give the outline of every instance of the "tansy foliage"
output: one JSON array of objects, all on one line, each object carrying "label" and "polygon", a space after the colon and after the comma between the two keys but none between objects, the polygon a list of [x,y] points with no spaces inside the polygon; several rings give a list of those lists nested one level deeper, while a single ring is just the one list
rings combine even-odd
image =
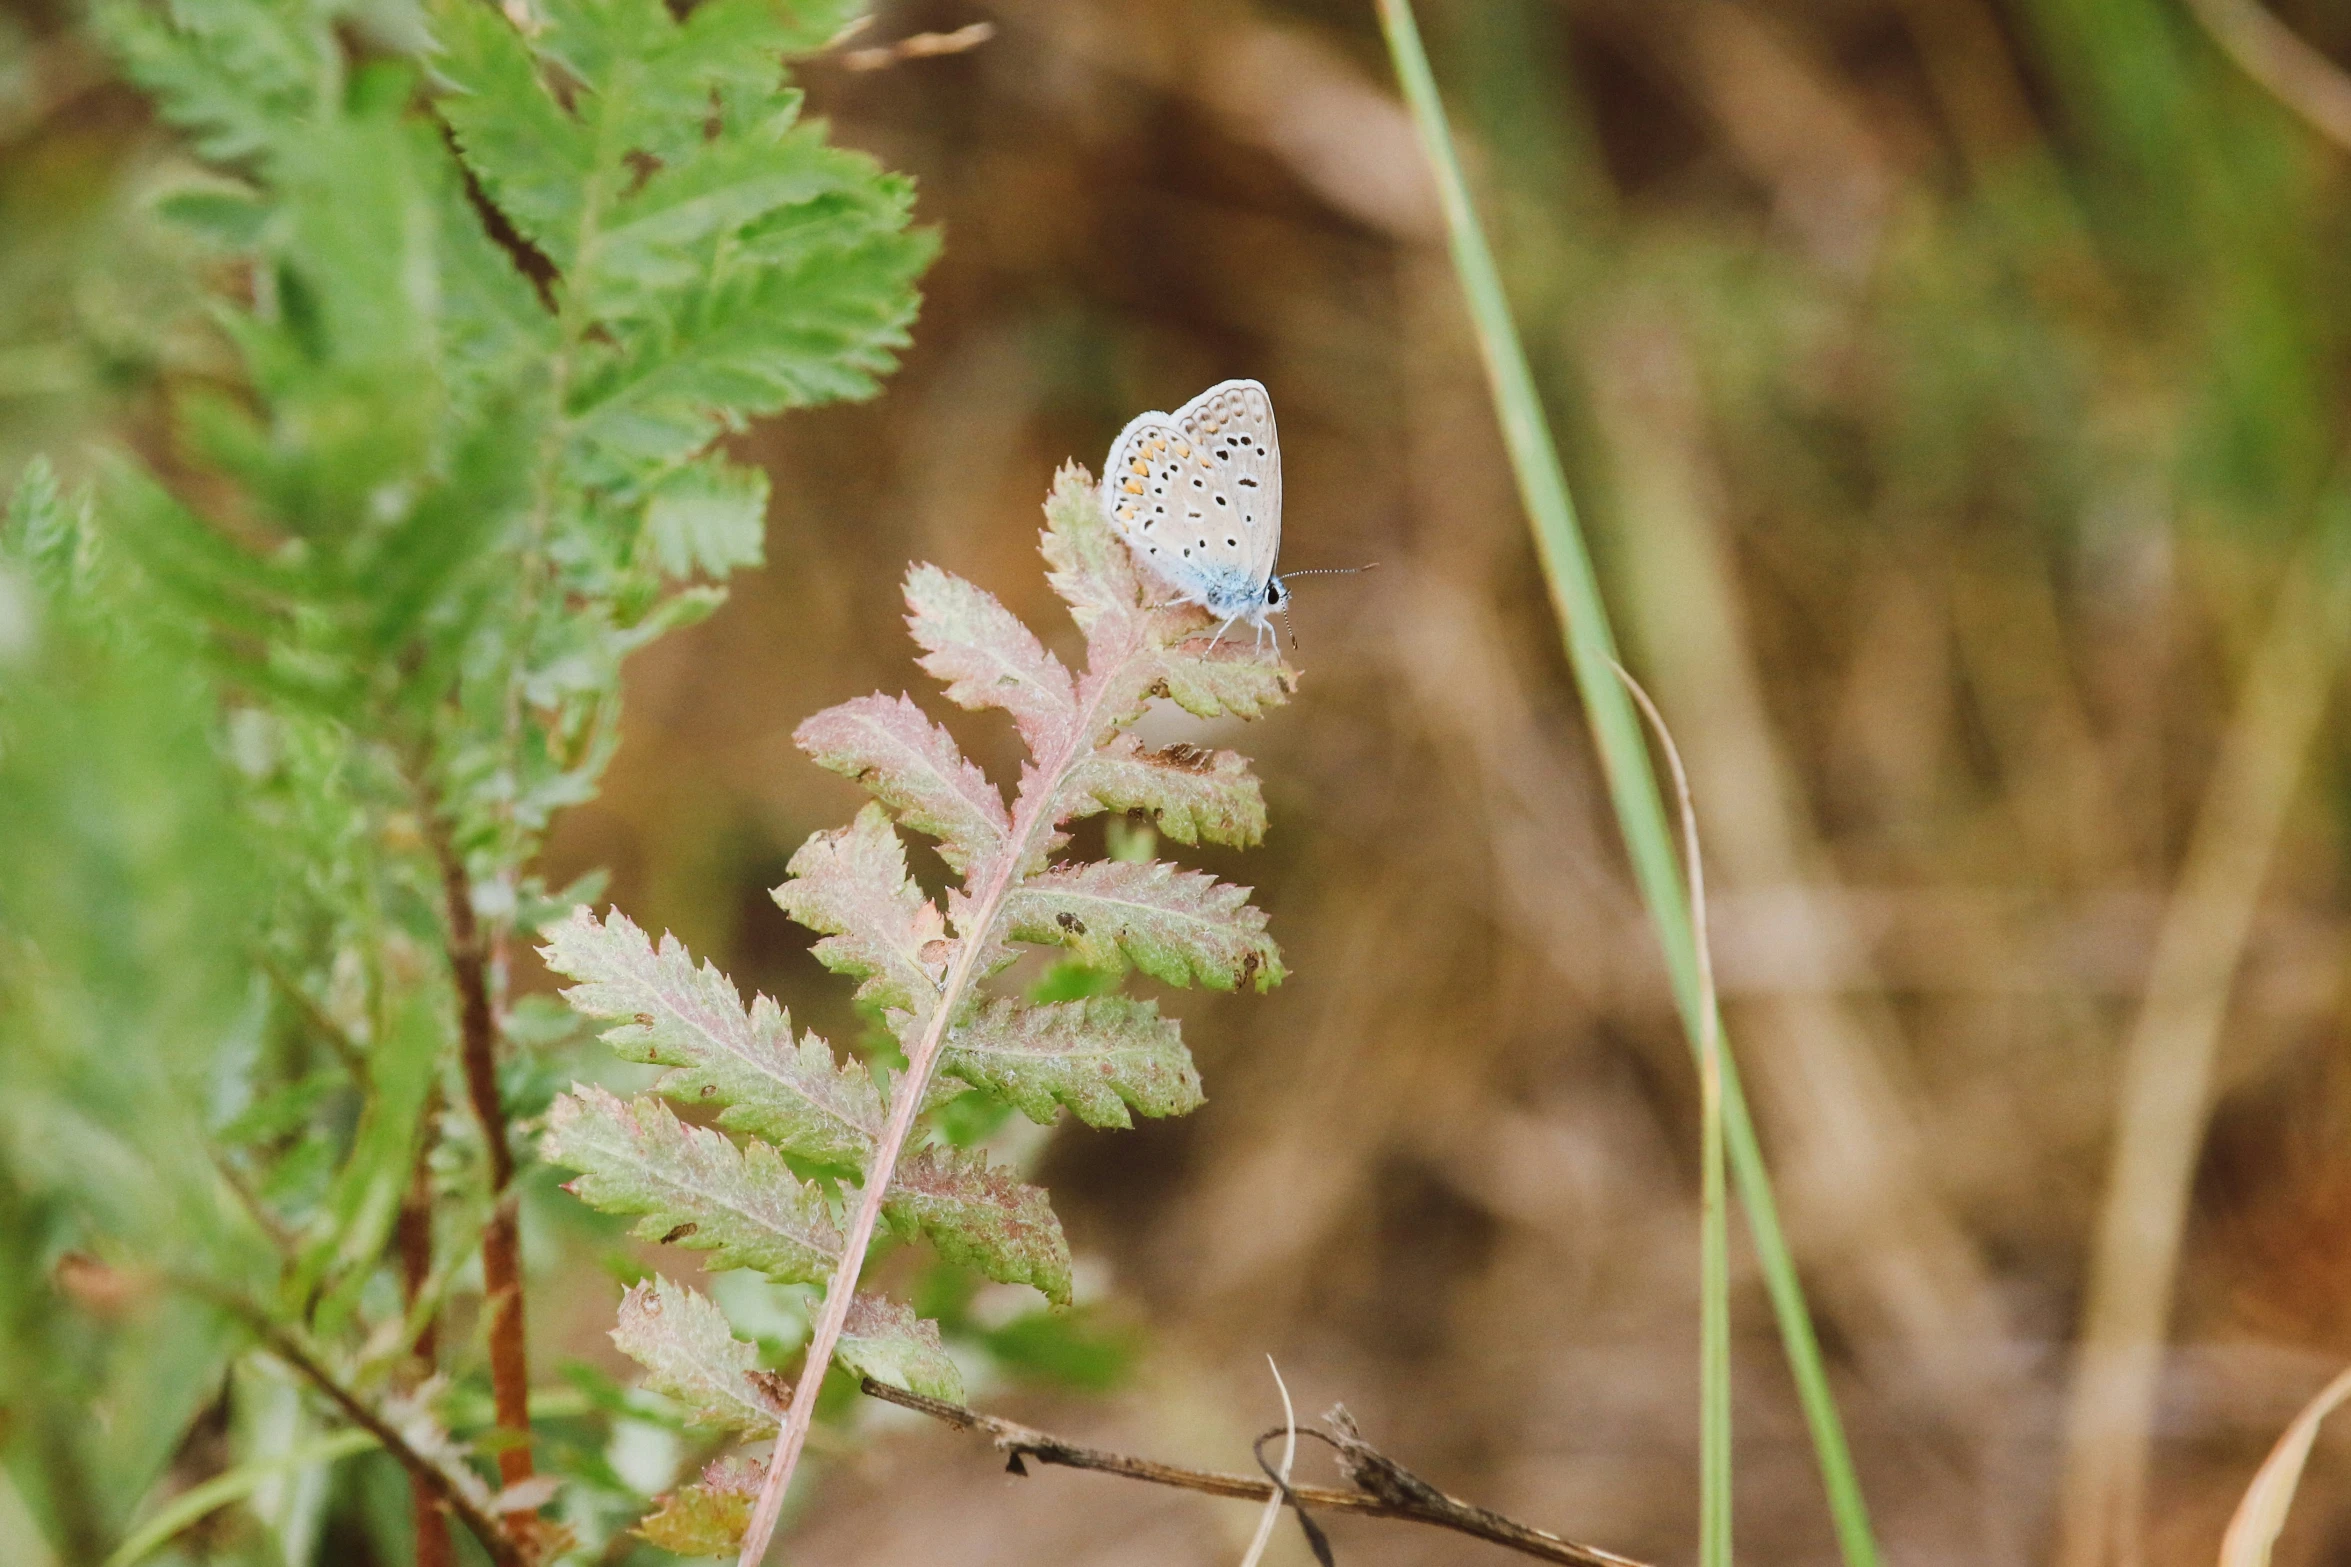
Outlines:
[{"label": "tansy foliage", "polygon": [[[1151,1003],[1113,994],[1031,1003],[995,980],[1030,946],[1060,947],[1104,968],[1134,967],[1169,984],[1265,990],[1284,976],[1280,956],[1246,890],[1164,864],[1064,859],[1069,822],[1105,811],[1142,812],[1173,840],[1251,846],[1266,830],[1260,787],[1239,755],[1187,746],[1149,751],[1128,731],[1156,696],[1202,717],[1258,715],[1287,696],[1290,672],[1238,645],[1212,646],[1204,611],[1161,601],[1111,532],[1089,479],[1072,467],[1055,482],[1042,545],[1053,584],[1085,635],[1086,665],[1073,673],[986,590],[926,564],[909,571],[904,593],[920,663],[956,705],[1006,712],[1029,753],[1011,800],[909,696],[872,695],[815,714],[794,736],[820,765],[856,778],[874,798],[848,827],[816,834],[795,854],[775,898],[790,917],[821,934],[814,953],[881,1013],[910,1063],[891,1083],[804,1032],[763,995],[746,1007],[731,983],[667,936],[657,944],[622,915],[577,910],[541,950],[581,1013],[615,1023],[604,1036],[623,1056],[668,1067],[652,1092],[625,1102],[596,1087],[574,1087],[552,1110],[545,1155],[580,1172],[571,1189],[596,1206],[639,1217],[638,1234],[711,1253],[710,1262],[839,1291],[854,1282],[875,1218],[994,1278],[1068,1300],[1068,1249],[1042,1194],[972,1155],[904,1134],[940,1078],[996,1096],[1042,1122],[1066,1107],[1095,1127],[1187,1112],[1201,1102],[1200,1082],[1175,1024]],[[614,1337],[658,1386],[712,1424],[763,1434],[786,1419],[712,1301],[666,1281],[633,1291]],[[857,1372],[949,1398],[961,1389],[934,1327],[900,1304],[859,1293],[829,1343],[820,1324],[801,1378],[819,1378],[834,1355]],[[644,1527],[647,1536],[730,1550],[750,1517],[738,1472],[673,1497]],[[926,835],[960,880],[937,895],[910,876],[902,830]],[[681,1122],[664,1097],[706,1114],[712,1126]]]},{"label": "tansy foliage", "polygon": [[[214,352],[203,373],[167,375],[152,463],[121,456],[78,498],[35,468],[0,539],[0,836],[12,868],[0,912],[0,1203],[38,1253],[0,1257],[0,1273],[44,1292],[58,1255],[135,1333],[54,1329],[19,1291],[0,1291],[0,1449],[62,1559],[102,1560],[252,1330],[278,1335],[362,1397],[423,1386],[394,1419],[461,1495],[486,1494],[413,1350],[492,1220],[506,1122],[546,1107],[531,1049],[562,1044],[566,1014],[502,995],[501,945],[561,908],[529,875],[551,815],[591,794],[615,740],[622,658],[718,602],[717,579],[760,558],[767,484],[714,444],[756,415],[872,391],[904,339],[932,238],[909,227],[911,188],[804,120],[784,62],[836,35],[850,11],[836,0],[96,0],[93,26],[189,155],[155,214],[202,245]],[[743,1198],[686,1239],[726,1262],[823,1279],[843,1249],[825,1205],[775,1156],[646,1106],[567,1099],[551,1139],[611,1163],[596,1189],[617,1207],[655,1213],[681,1189]],[[884,1114],[870,1081],[815,1082],[778,1017],[735,1015],[736,1036],[708,1037],[714,998],[688,991],[641,1048],[816,1163],[857,1169]],[[1042,1199],[946,1150],[906,1162],[889,1218],[992,1270],[1065,1295],[1067,1261]],[[561,1527],[518,1524],[493,1552],[599,1551],[644,1501],[596,1459],[569,1470]],[[245,1408],[253,1358],[230,1370],[236,1431],[267,1426],[280,1446],[233,1454],[266,1463],[339,1414],[269,1371],[268,1414]],[[862,1363],[938,1386],[938,1342],[884,1310],[863,1314]],[[467,1016],[505,1057],[486,1119],[458,1060]],[[315,1505],[284,1521],[280,1554],[307,1560],[322,1524]],[[480,1347],[443,1332],[437,1367],[476,1376]],[[147,1347],[176,1356],[170,1377],[140,1368]],[[422,1211],[424,1253],[394,1244]],[[39,1430],[80,1434],[19,1454]]]}]

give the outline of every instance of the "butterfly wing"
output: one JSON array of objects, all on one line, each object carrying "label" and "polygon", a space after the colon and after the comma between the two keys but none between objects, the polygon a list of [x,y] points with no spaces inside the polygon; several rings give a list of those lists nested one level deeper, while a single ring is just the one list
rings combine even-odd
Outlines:
[{"label": "butterfly wing", "polygon": [[1279,548],[1281,491],[1279,452],[1269,397],[1261,383],[1234,379],[1211,387],[1171,414],[1147,413],[1130,422],[1113,444],[1102,488],[1109,511],[1137,556],[1187,597],[1223,617],[1261,617]]},{"label": "butterfly wing", "polygon": [[1212,559],[1238,567],[1261,592],[1272,575],[1279,556],[1282,497],[1280,454],[1274,417],[1267,388],[1251,378],[1221,382],[1198,395],[1175,414],[1173,422],[1195,448],[1205,452],[1210,476],[1199,538]]}]

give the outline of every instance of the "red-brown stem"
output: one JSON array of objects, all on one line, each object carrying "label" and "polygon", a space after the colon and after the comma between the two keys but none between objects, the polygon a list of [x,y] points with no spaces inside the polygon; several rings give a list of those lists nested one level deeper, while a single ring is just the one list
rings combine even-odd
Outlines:
[{"label": "red-brown stem", "polygon": [[[397,1217],[396,1236],[401,1265],[404,1304],[411,1310],[430,1282],[433,1259],[433,1196],[429,1165],[430,1137],[419,1147],[409,1186]],[[454,1547],[447,1517],[431,1487],[411,1475],[411,1513],[416,1567],[455,1567]],[[436,1364],[438,1344],[437,1317],[426,1317],[411,1349],[427,1376]],[[430,1106],[425,1119],[429,1127],[433,1118]]]},{"label": "red-brown stem", "polygon": [[533,1476],[528,1413],[529,1386],[518,1221],[510,1188],[515,1170],[497,1081],[496,1026],[489,997],[487,948],[472,906],[470,882],[452,844],[438,840],[450,932],[449,955],[459,995],[462,1057],[469,1100],[484,1133],[494,1207],[482,1241],[487,1341],[496,1421],[506,1438],[497,1455],[501,1482],[510,1486]]},{"label": "red-brown stem", "polygon": [[1098,707],[1123,659],[1135,656],[1141,647],[1132,645],[1097,674],[1089,669],[1094,688],[1073,717],[1068,746],[1032,776],[1017,801],[1001,855],[977,899],[923,1033],[891,1093],[891,1114],[866,1172],[841,1255],[813,1329],[804,1364],[738,1557],[738,1567],[758,1567],[772,1539],[786,1490],[813,1421],[818,1392],[833,1355],[898,1160],[917,1117],[947,1029],[973,979],[975,968],[1033,842],[1052,830],[1055,807],[1071,769],[1092,750]]}]

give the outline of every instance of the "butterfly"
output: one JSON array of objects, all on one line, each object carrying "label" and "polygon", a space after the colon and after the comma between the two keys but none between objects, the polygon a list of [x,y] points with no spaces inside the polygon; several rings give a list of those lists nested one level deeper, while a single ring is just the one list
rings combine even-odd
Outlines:
[{"label": "butterfly", "polygon": [[1147,412],[1130,421],[1111,446],[1102,483],[1103,503],[1138,560],[1174,588],[1181,598],[1200,605],[1222,620],[1210,646],[1238,619],[1255,626],[1260,645],[1270,629],[1266,616],[1284,609],[1289,594],[1274,571],[1280,547],[1282,492],[1279,445],[1269,393],[1254,379],[1232,379],[1210,386],[1173,413]]}]

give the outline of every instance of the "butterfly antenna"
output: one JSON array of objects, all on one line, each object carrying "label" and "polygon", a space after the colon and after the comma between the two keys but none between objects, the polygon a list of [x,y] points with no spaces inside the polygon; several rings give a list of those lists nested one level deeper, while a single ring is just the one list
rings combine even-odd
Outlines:
[{"label": "butterfly antenna", "polygon": [[1284,629],[1288,634],[1291,645],[1294,651],[1298,648],[1298,640],[1296,636],[1293,623],[1287,612],[1286,604],[1276,611],[1282,618]]},{"label": "butterfly antenna", "polygon": [[1330,575],[1359,574],[1378,569],[1380,563],[1374,562],[1358,566],[1345,568],[1316,568],[1289,571],[1281,574],[1284,581],[1294,577],[1308,575]]}]

